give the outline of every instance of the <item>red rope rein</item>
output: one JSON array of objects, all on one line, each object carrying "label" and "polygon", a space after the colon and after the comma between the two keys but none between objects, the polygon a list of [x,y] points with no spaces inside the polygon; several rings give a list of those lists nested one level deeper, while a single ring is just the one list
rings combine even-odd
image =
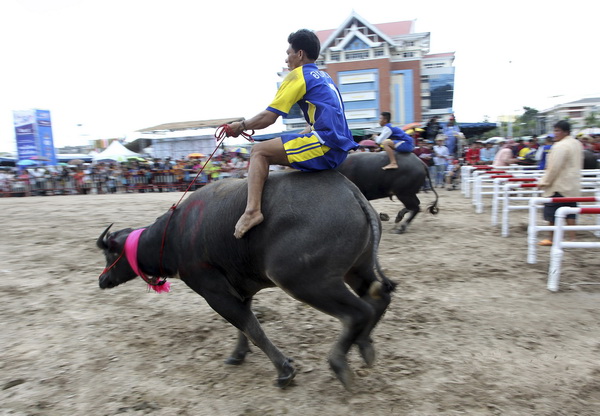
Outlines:
[{"label": "red rope rein", "polygon": [[[166,240],[167,230],[174,212],[185,196],[219,148],[223,141],[227,137],[237,137],[240,135],[249,141],[254,142],[253,136],[255,131],[251,129],[251,133],[246,133],[243,131],[237,135],[233,134],[231,126],[227,124],[223,124],[216,129],[215,136],[217,143],[215,148],[194,178],[190,183],[177,203],[172,205],[170,209],[171,213],[168,218],[164,230],[160,247],[159,268],[160,276],[165,276],[163,268],[163,257]],[[156,291],[168,291],[169,284],[166,284],[166,278],[155,277],[159,280],[151,280],[140,271],[140,277],[147,283],[152,286],[160,286],[165,285],[166,289]],[[123,250],[114,262],[109,266],[104,268],[104,269],[100,276],[101,276],[111,270],[125,254],[125,246]]]},{"label": "red rope rein", "polygon": [[240,135],[252,143],[255,141],[252,136],[256,133],[253,129],[249,134],[243,131],[238,135],[233,134],[230,124],[224,124],[217,127],[214,135],[217,141],[215,148],[192,181],[190,183],[177,203],[170,208],[171,214],[168,218],[164,231],[161,243],[159,262],[159,268],[161,275],[164,275],[162,267],[163,262],[162,262],[168,227],[173,214],[183,199],[209,162],[220,147],[225,138],[230,137],[237,137]]}]

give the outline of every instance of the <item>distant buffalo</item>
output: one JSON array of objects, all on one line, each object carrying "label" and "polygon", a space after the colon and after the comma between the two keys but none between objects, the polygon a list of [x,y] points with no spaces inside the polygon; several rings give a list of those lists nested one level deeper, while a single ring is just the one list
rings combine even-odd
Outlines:
[{"label": "distant buffalo", "polygon": [[596,154],[589,150],[584,150],[584,158],[583,169],[599,169],[598,157]]},{"label": "distant buffalo", "polygon": [[[427,167],[414,153],[396,153],[398,169],[385,170],[381,168],[390,162],[385,152],[357,152],[349,155],[345,161],[338,167],[338,171],[354,182],[368,200],[395,196],[404,204],[405,208],[398,212],[395,221],[397,225],[395,233],[404,233],[410,223],[420,211],[420,201],[417,194],[425,183],[425,180],[429,178],[429,172]],[[437,214],[438,193],[431,187],[437,199],[426,209],[433,214]],[[401,223],[407,213],[410,215]]]}]

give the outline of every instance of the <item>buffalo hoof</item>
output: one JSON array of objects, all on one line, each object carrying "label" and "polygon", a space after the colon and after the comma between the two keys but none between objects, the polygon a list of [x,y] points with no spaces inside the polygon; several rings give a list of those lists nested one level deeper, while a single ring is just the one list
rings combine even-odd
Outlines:
[{"label": "buffalo hoof", "polygon": [[296,374],[296,370],[292,363],[291,365],[292,360],[288,358],[284,363],[281,371],[280,372],[276,383],[279,388],[284,388],[288,387],[294,378]]},{"label": "buffalo hoof", "polygon": [[345,360],[340,360],[330,359],[329,361],[330,367],[333,371],[338,379],[346,389],[346,390],[350,390],[352,384],[353,378],[353,374]]},{"label": "buffalo hoof", "polygon": [[240,353],[235,353],[233,354],[225,360],[225,364],[230,365],[241,365],[244,361],[247,354],[248,353],[252,351],[248,350]]},{"label": "buffalo hoof", "polygon": [[372,343],[370,342],[365,342],[358,345],[360,354],[363,359],[363,360],[368,367],[370,367],[374,364],[375,360],[375,350]]},{"label": "buffalo hoof", "polygon": [[380,213],[379,216],[380,216],[380,220],[383,221],[389,221],[390,218],[388,214],[384,213]]},{"label": "buffalo hoof", "polygon": [[406,231],[406,225],[403,225],[391,231],[394,233],[397,234],[404,234]]}]

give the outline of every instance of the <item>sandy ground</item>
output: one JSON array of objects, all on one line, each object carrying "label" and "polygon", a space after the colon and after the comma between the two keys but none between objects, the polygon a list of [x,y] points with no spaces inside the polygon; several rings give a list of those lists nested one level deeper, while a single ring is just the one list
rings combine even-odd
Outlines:
[{"label": "sandy ground", "polygon": [[[147,292],[140,278],[112,290],[99,290],[97,279],[105,264],[94,242],[108,223],[115,222],[114,229],[146,226],[176,202],[182,194],[170,193],[7,198],[0,200],[2,224],[0,262],[3,295],[0,304],[0,415],[290,415],[600,415],[600,258],[597,250],[567,250],[560,292],[552,293],[545,289],[549,249],[542,249],[536,266],[526,264],[526,214],[516,214],[510,237],[502,239],[499,229],[490,227],[489,204],[485,214],[476,215],[472,206],[458,191],[441,190],[440,215],[421,214],[405,235],[390,234],[393,223],[385,222],[379,258],[389,277],[399,283],[389,310],[374,333],[378,357],[375,367],[365,369],[355,349],[348,359],[357,376],[351,392],[345,390],[330,372],[325,358],[340,328],[339,322],[292,299],[277,289],[264,290],[256,297],[255,308],[269,337],[294,360],[299,370],[293,385],[284,391],[274,387],[275,370],[262,352],[255,348],[241,367],[226,366],[223,362],[234,346],[236,331],[180,281],[174,281],[172,293],[158,295]],[[374,207],[393,216],[400,206],[397,201],[375,200]],[[420,195],[424,204],[433,198],[430,193]],[[595,241],[593,236],[583,233],[580,238]]]}]

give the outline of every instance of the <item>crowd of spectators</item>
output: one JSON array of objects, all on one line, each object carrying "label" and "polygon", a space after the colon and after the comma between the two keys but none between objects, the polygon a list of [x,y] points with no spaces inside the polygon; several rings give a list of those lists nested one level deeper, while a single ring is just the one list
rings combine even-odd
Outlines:
[{"label": "crowd of spectators", "polygon": [[[161,192],[193,190],[210,182],[229,177],[242,178],[247,175],[248,153],[225,152],[207,162],[207,158],[153,159],[142,161],[85,163],[74,165],[19,167],[2,166],[0,170],[0,192],[2,196],[97,194],[143,192]],[[447,137],[438,129],[430,128],[420,133],[418,129],[410,130],[415,142],[414,153],[428,166],[434,186],[455,188],[450,186],[458,167],[463,164],[474,165],[498,165],[514,163],[528,165],[537,165],[540,169],[544,169],[546,157],[552,146],[552,135],[548,135],[541,140],[534,136],[530,138],[492,142],[474,140],[468,145],[460,142],[452,155],[446,145]],[[584,149],[594,153],[600,160],[600,136],[578,135]],[[358,151],[381,151],[378,147],[363,147]],[[429,133],[434,130],[438,132],[434,140],[429,139]],[[430,187],[426,183],[424,191]]]},{"label": "crowd of spectators", "polygon": [[3,166],[0,172],[0,191],[3,196],[56,195],[125,193],[132,192],[156,192],[183,191],[189,188],[193,190],[207,183],[227,177],[245,177],[247,171],[248,159],[246,154],[226,152],[207,162],[207,158],[183,158],[174,160],[170,158],[160,159],[156,158],[145,161],[133,160],[126,162],[113,162],[83,163],[75,165],[60,164],[56,166],[48,166],[44,165],[23,167],[15,167]]}]

